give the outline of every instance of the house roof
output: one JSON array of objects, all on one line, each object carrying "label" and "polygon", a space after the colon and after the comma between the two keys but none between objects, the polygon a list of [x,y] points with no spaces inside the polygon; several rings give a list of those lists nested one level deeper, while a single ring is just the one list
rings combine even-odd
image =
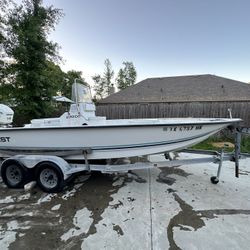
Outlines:
[{"label": "house roof", "polygon": [[162,102],[184,102],[217,101],[243,101],[250,100],[250,84],[209,74],[201,75],[179,76],[173,77],[149,78],[144,80],[119,92],[115,93],[98,102],[101,104],[116,103],[139,103]]}]

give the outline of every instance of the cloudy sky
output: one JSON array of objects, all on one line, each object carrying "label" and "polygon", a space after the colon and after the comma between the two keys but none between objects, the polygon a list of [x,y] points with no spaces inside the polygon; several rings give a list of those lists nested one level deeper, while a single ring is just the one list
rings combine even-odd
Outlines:
[{"label": "cloudy sky", "polygon": [[123,61],[132,61],[136,67],[138,74],[138,81],[150,77],[198,74],[213,74],[247,82],[250,82],[250,0],[244,0],[111,0],[44,0],[45,5],[53,5],[64,10],[65,15],[51,35],[52,39],[60,44],[61,48],[60,52],[65,60],[63,67],[64,70],[74,69],[83,71],[84,77],[89,81],[94,73],[102,73],[104,58],[109,58],[116,73],[121,66]]}]

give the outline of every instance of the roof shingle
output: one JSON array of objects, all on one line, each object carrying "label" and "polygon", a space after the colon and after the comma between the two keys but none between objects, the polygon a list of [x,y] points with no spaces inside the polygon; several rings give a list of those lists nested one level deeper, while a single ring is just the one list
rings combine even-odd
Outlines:
[{"label": "roof shingle", "polygon": [[180,76],[172,77],[150,78],[144,80],[126,89],[111,95],[99,102],[100,104],[117,103],[139,103],[162,102],[180,102],[213,101],[243,101],[250,100],[250,84],[221,77],[207,74],[208,75],[200,75]]}]

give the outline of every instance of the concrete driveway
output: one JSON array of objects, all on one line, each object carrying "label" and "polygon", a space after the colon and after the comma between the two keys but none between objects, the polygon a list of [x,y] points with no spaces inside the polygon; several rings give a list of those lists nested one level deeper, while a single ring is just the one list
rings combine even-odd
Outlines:
[{"label": "concrete driveway", "polygon": [[[127,174],[111,175],[94,174],[80,176],[71,184],[67,190],[59,194],[46,194],[35,188],[26,193],[22,190],[9,190],[0,182],[0,249],[102,249],[211,249],[215,250],[230,249],[248,249],[250,244],[250,159],[247,160],[241,160],[241,174],[239,179],[234,178],[234,165],[230,162],[224,164],[220,183],[216,185],[210,184],[210,177],[216,173],[217,165],[211,164],[180,166],[169,168],[136,171]],[[181,154],[181,158],[198,157],[194,155]],[[155,161],[164,158],[160,156],[154,156]]]}]

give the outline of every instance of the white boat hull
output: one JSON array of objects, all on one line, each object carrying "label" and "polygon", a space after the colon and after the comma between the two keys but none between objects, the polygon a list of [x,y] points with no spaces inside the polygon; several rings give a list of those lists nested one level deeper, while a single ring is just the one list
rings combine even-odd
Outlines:
[{"label": "white boat hull", "polygon": [[87,148],[93,151],[88,155],[88,159],[106,159],[147,155],[178,150],[196,144],[229,125],[240,121],[240,119],[180,119],[176,120],[172,119],[145,119],[141,120],[131,120],[131,122],[114,120],[101,125],[73,127],[55,127],[33,128],[10,128],[0,129],[0,156],[20,154],[48,154],[61,156],[66,159],[80,160],[84,158],[82,151]]}]

